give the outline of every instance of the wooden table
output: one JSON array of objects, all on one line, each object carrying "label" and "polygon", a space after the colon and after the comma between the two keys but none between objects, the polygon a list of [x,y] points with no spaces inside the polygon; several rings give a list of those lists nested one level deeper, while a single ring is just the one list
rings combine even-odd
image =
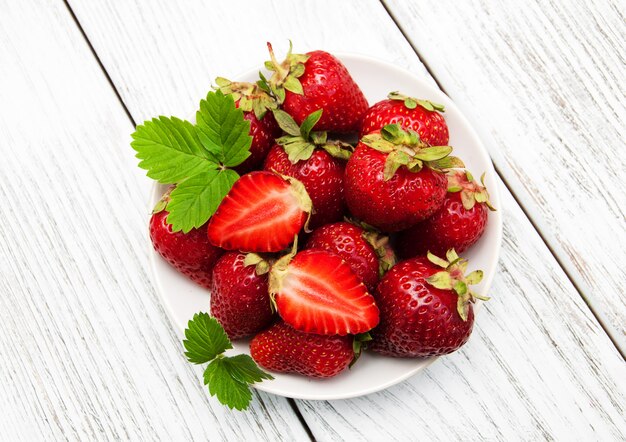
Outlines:
[{"label": "wooden table", "polygon": [[[624,440],[626,436],[626,339],[625,206],[626,37],[623,2],[588,0],[522,2],[370,0],[262,1],[0,0],[0,281],[0,440],[104,439],[367,440]],[[128,141],[135,125],[156,114],[191,116],[216,75],[233,76],[266,60],[266,40],[283,52],[290,37],[299,51],[319,49],[367,54],[402,66],[443,89],[475,124],[497,167],[504,200],[504,244],[489,303],[480,312],[472,339],[462,350],[438,361],[424,372],[386,391],[355,399],[329,402],[294,400],[257,392],[249,412],[232,412],[210,397],[200,381],[201,369],[185,362],[179,341],[159,301],[148,266],[147,216],[150,182],[138,168]]]}]

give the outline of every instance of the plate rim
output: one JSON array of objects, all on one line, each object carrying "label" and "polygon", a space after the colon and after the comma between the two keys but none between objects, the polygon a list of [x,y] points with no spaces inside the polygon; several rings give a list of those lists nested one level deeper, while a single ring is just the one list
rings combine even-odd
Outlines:
[{"label": "plate rim", "polygon": [[[491,173],[495,184],[489,188],[490,195],[498,204],[498,211],[490,213],[490,222],[497,222],[495,239],[496,245],[494,259],[490,262],[491,268],[484,272],[486,276],[483,281],[483,289],[485,293],[489,292],[494,279],[501,252],[503,237],[503,221],[502,217],[503,205],[498,178],[492,159],[477,132],[464,114],[446,93],[423,80],[407,69],[396,66],[387,61],[368,55],[351,52],[334,51],[331,53],[343,62],[348,58],[356,61],[376,64],[385,69],[391,69],[409,77],[433,95],[443,94],[447,99],[454,109],[460,120],[487,161],[490,170],[484,171]],[[335,400],[348,399],[367,395],[384,390],[402,382],[427,368],[442,356],[435,356],[424,359],[416,359],[423,363],[393,379],[369,388],[360,389],[353,392],[330,395],[326,394],[301,394],[270,387],[271,382],[263,382],[252,384],[254,388],[260,391],[294,399],[313,400]],[[162,259],[153,247],[151,241],[147,241],[152,280],[172,326],[179,338],[184,339],[184,329],[180,328],[172,304],[165,295],[165,291],[157,271],[157,260]],[[160,189],[163,185],[154,180],[150,193],[150,204],[151,208],[162,197]],[[263,66],[256,66],[240,73],[232,78],[239,79],[253,75],[262,70]],[[477,312],[482,307],[483,301],[478,301],[473,308]]]}]

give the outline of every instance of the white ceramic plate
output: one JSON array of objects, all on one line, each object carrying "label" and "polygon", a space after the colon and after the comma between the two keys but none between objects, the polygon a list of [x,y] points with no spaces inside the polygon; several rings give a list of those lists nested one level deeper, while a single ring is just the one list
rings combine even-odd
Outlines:
[{"label": "white ceramic plate", "polygon": [[[476,292],[487,294],[496,270],[502,234],[501,202],[494,170],[487,152],[472,127],[451,100],[444,94],[409,72],[379,60],[352,54],[339,54],[340,58],[362,89],[371,105],[385,98],[390,91],[398,90],[407,95],[431,100],[445,105],[445,116],[450,132],[450,143],[455,149],[454,154],[462,158],[468,168],[476,177],[486,170],[486,184],[490,192],[491,201],[498,211],[490,212],[488,225],[482,238],[462,256],[469,258],[470,266],[469,270],[480,269],[484,270],[484,280],[476,288]],[[260,390],[288,397],[318,400],[341,399],[364,395],[385,389],[404,380],[422,370],[437,359],[402,359],[385,357],[366,352],[354,367],[333,378],[325,380],[316,380],[297,375],[273,373],[275,380],[262,382],[254,385]],[[154,278],[167,312],[181,336],[189,320],[199,311],[209,312],[209,292],[178,273],[170,266],[151,248],[150,254]],[[234,79],[240,81],[257,81],[259,67]],[[234,342],[234,353],[249,353],[248,341]],[[155,185],[151,203],[156,203],[164,191],[164,186]]]}]

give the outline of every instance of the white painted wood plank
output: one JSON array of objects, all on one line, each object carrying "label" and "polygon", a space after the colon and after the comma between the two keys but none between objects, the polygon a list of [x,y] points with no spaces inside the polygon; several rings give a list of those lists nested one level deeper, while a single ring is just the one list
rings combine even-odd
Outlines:
[{"label": "white painted wood plank", "polygon": [[554,2],[537,1],[529,2],[475,0],[464,2],[446,0],[435,3],[385,0],[392,13],[450,96],[476,123],[498,169],[563,265],[621,349],[626,355],[626,297],[623,293],[626,270],[622,264],[626,259],[626,196],[622,183],[626,167],[624,122],[626,118],[626,62],[626,32],[624,26],[623,3],[607,0]]},{"label": "white painted wood plank", "polygon": [[[490,438],[577,437],[577,430],[582,436],[625,435],[619,419],[624,410],[624,387],[619,382],[625,375],[619,355],[513,200],[507,196],[509,207],[505,256],[492,293],[496,300],[479,315],[476,334],[464,351],[436,363],[424,376],[419,376],[383,393],[349,401],[297,402],[318,439],[323,440],[387,439],[468,437],[477,438],[481,435]],[[300,10],[286,2],[272,2],[269,11],[264,3],[230,2],[227,10],[247,10],[247,14],[228,17],[225,6],[187,2],[183,11],[168,2],[153,2],[149,9],[140,9],[135,3],[112,1],[97,3],[73,0],[71,4],[134,117],[140,120],[158,113],[190,115],[213,77],[218,74],[231,76],[265,59],[263,41],[283,41],[291,37],[302,50],[318,48],[366,53],[386,59],[428,77],[412,51],[378,2],[321,2],[296,5],[306,9],[302,19],[295,16]],[[230,30],[230,39],[217,46],[209,43],[231,29],[242,29],[241,37]],[[559,319],[563,313],[569,315],[569,321]],[[262,29],[255,26],[259,21],[265,25]]]},{"label": "white painted wood plank", "polygon": [[[136,122],[158,115],[193,116],[200,98],[204,97],[218,74],[234,76],[262,64],[268,57],[266,42],[272,42],[278,57],[286,53],[289,38],[293,40],[295,50],[303,52],[321,47],[328,51],[374,54],[378,57],[415,72],[426,73],[425,69],[416,57],[405,57],[411,53],[409,44],[399,36],[395,26],[378,2],[373,0],[336,2],[329,0],[310,2],[240,0],[229,2],[207,2],[203,0],[192,0],[183,2],[110,0],[99,2],[73,0],[69,2]],[[389,35],[380,29],[393,30]]]},{"label": "white painted wood plank", "polygon": [[557,267],[540,238],[508,192],[504,192],[504,242],[499,268],[490,293],[491,298],[478,313],[474,333],[467,344],[456,353],[441,358],[423,373],[385,391],[352,400],[326,402],[298,401],[299,408],[319,441],[328,440],[559,440],[624,440],[626,436],[626,365],[561,269]]},{"label": "white painted wood plank", "polygon": [[231,412],[209,396],[201,381],[201,371],[186,363],[180,342],[161,307],[148,273],[147,205],[150,182],[138,169],[128,142],[133,126],[63,3],[58,1],[28,0],[0,4],[0,194],[2,219],[0,236],[0,440],[196,439],[307,439],[305,431],[285,398],[259,393],[249,413]]}]

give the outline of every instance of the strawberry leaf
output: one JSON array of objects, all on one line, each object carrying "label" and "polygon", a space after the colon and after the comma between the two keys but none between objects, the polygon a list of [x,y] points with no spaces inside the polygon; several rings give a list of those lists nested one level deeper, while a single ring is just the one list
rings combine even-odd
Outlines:
[{"label": "strawberry leaf", "polygon": [[188,322],[188,326],[184,333],[187,339],[182,342],[186,350],[185,354],[190,363],[199,364],[206,363],[225,351],[233,347],[222,327],[217,320],[206,313],[198,313]]},{"label": "strawberry leaf", "polygon": [[291,136],[300,136],[300,128],[291,115],[279,109],[275,109],[273,113],[276,120],[281,129]]},{"label": "strawberry leaf", "polygon": [[208,386],[210,394],[217,397],[220,402],[232,409],[242,410],[247,409],[252,397],[249,385],[266,379],[270,381],[273,377],[259,368],[251,357],[243,354],[230,357],[223,355],[224,351],[233,347],[224,330],[217,320],[206,313],[197,313],[188,324],[185,334],[187,339],[182,342],[187,350],[185,354],[190,362],[197,364],[210,362],[203,373],[204,384]]},{"label": "strawberry leaf", "polygon": [[168,213],[167,222],[170,223],[174,232],[179,231],[188,232],[193,228],[197,228],[203,225],[215,212],[223,199],[239,176],[235,171],[226,169],[212,170],[194,176],[180,183],[172,192],[170,196],[170,201],[167,206]]},{"label": "strawberry leaf", "polygon": [[213,152],[205,148],[200,140],[197,128],[189,122],[173,117],[169,118],[162,116],[145,122],[137,127],[135,132],[131,135],[133,139],[131,146],[137,152],[136,157],[141,160],[139,164],[140,168],[147,170],[147,176],[164,184],[176,183],[190,176],[218,168],[217,159]]},{"label": "strawberry leaf", "polygon": [[320,119],[323,113],[323,109],[319,109],[306,117],[302,124],[300,128],[300,134],[304,140],[308,140],[310,132]]},{"label": "strawberry leaf", "polygon": [[206,150],[210,152],[219,162],[228,167],[234,167],[240,164],[250,155],[249,150],[252,140],[249,134],[250,122],[243,118],[243,110],[236,108],[232,95],[225,95],[219,90],[215,92],[209,92],[206,99],[200,101],[200,108],[196,115],[196,126],[198,130],[198,137]]},{"label": "strawberry leaf", "polygon": [[226,357],[222,359],[223,363],[226,367],[231,376],[240,382],[245,383],[249,383],[260,382],[265,379],[270,380],[275,379],[271,375],[261,370],[250,356],[245,354],[241,354],[231,357]]},{"label": "strawberry leaf", "polygon": [[225,362],[225,358],[219,358],[213,360],[207,367],[204,373],[204,383],[208,386],[210,394],[217,397],[220,402],[232,409],[242,410],[247,408],[252,398],[252,395],[248,384],[239,381],[232,376]]}]

